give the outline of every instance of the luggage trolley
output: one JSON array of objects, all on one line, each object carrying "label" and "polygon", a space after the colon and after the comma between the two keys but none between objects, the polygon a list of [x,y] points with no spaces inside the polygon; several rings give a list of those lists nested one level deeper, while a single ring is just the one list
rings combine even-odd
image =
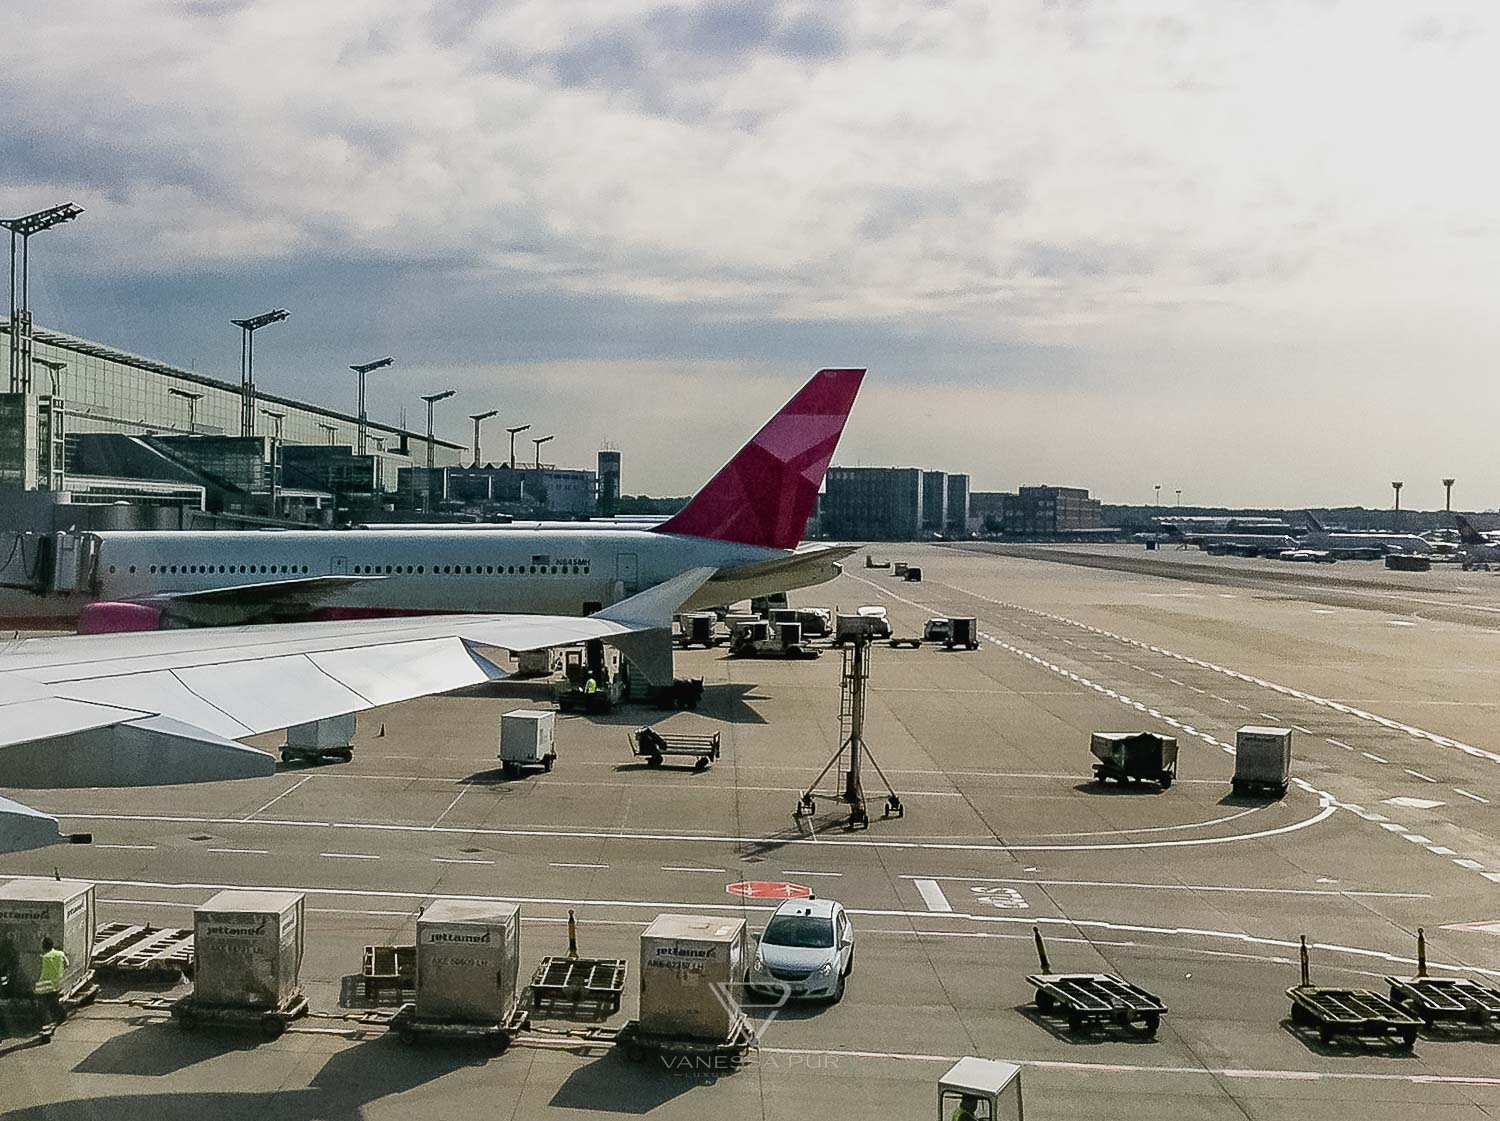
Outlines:
[{"label": "luggage trolley", "polygon": [[531,1008],[535,1011],[587,1015],[598,1021],[619,1011],[627,970],[627,962],[623,959],[609,959],[570,957],[544,957],[533,976],[529,988]]},{"label": "luggage trolley", "polygon": [[759,1045],[759,1040],[748,1018],[741,1012],[734,1022],[727,1037],[723,1041],[643,1032],[638,1020],[631,1020],[621,1027],[615,1037],[616,1046],[621,1047],[627,1059],[638,1062],[654,1056],[667,1060],[675,1057],[700,1061],[721,1062],[731,1066],[736,1066],[745,1054]]},{"label": "luggage trolley", "polygon": [[1363,1038],[1394,1036],[1400,1047],[1409,1050],[1414,1046],[1422,1021],[1396,1004],[1369,990],[1333,988],[1311,985],[1309,977],[1309,960],[1306,939],[1304,934],[1300,940],[1301,984],[1286,990],[1292,1001],[1291,1017],[1293,1024],[1317,1031],[1320,1041],[1326,1046],[1342,1035]]},{"label": "luggage trolley", "polygon": [[1025,978],[1035,988],[1035,1008],[1040,1015],[1066,1014],[1070,1033],[1077,1034],[1091,1030],[1096,1025],[1115,1024],[1123,1028],[1136,1028],[1150,1039],[1156,1035],[1161,1017],[1168,1010],[1162,1000],[1146,990],[1114,974],[1056,974],[1051,972],[1044,942],[1037,926],[1032,930],[1042,973]]},{"label": "luggage trolley", "polygon": [[1415,977],[1387,977],[1391,1002],[1416,1015],[1429,1027],[1439,1022],[1452,1025],[1467,1024],[1495,1030],[1500,1016],[1500,990],[1463,977],[1433,977],[1428,975],[1424,929],[1418,928],[1418,969]]},{"label": "luggage trolley", "polygon": [[630,733],[629,740],[633,756],[644,759],[649,767],[660,767],[667,756],[694,757],[693,769],[699,771],[706,770],[720,756],[721,740],[719,731],[706,735],[697,735],[662,733],[650,726],[644,726]]},{"label": "luggage trolley", "polygon": [[1178,746],[1176,738],[1149,732],[1128,733],[1116,732],[1096,732],[1091,735],[1090,751],[1100,761],[1094,765],[1093,771],[1097,781],[1104,784],[1111,778],[1123,785],[1135,781],[1149,781],[1158,783],[1163,791],[1168,789],[1177,776]]}]

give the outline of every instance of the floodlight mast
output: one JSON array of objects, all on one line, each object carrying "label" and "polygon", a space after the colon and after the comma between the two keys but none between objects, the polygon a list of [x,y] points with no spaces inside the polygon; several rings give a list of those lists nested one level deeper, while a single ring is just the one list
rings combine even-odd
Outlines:
[{"label": "floodlight mast", "polygon": [[540,450],[542,444],[555,439],[555,435],[549,435],[539,438],[532,438],[535,448],[536,457],[535,462],[537,471],[541,469]]},{"label": "floodlight mast", "polygon": [[393,357],[388,356],[366,363],[351,364],[349,368],[358,375],[358,418],[356,448],[356,455],[365,456],[367,451],[366,375],[375,370],[391,366],[394,361]]},{"label": "floodlight mast", "polygon": [[196,414],[197,404],[203,397],[204,393],[175,388],[168,388],[168,394],[183,399],[187,401],[189,434],[196,434]]},{"label": "floodlight mast", "polygon": [[457,391],[450,389],[433,394],[422,395],[421,399],[427,404],[427,450],[426,465],[429,472],[434,469],[435,461],[434,430],[434,406],[436,402],[451,398]]},{"label": "floodlight mast", "polygon": [[288,310],[278,308],[247,318],[230,320],[231,324],[240,328],[242,332],[241,367],[241,437],[249,437],[255,435],[255,395],[253,365],[253,338],[254,332],[268,325],[286,320],[289,316]]},{"label": "floodlight mast", "polygon": [[489,419],[498,414],[498,409],[493,409],[477,414],[470,414],[470,418],[474,425],[473,452],[473,467],[477,469],[481,466],[481,425],[484,420]]},{"label": "floodlight mast", "polygon": [[[32,373],[32,319],[29,307],[29,238],[34,234],[75,219],[85,211],[70,202],[16,218],[0,220],[0,227],[10,231],[10,308],[8,325],[10,330],[10,393],[27,393],[31,391]],[[19,288],[17,283],[18,239],[19,243]]]},{"label": "floodlight mast", "polygon": [[1456,478],[1443,478],[1441,481],[1445,489],[1445,512],[1451,512],[1451,501],[1452,489],[1456,482]]},{"label": "floodlight mast", "polygon": [[515,438],[517,434],[525,431],[531,428],[531,424],[526,424],[515,427],[506,429],[510,437],[510,446],[509,465],[513,470],[516,466],[515,451]]}]

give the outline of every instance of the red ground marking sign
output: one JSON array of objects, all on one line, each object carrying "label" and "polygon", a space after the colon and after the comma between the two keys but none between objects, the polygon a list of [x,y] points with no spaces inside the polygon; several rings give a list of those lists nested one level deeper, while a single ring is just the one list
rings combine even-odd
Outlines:
[{"label": "red ground marking sign", "polygon": [[748,898],[761,899],[785,899],[808,898],[812,896],[812,890],[804,885],[789,882],[769,881],[743,881],[726,885],[727,894]]}]

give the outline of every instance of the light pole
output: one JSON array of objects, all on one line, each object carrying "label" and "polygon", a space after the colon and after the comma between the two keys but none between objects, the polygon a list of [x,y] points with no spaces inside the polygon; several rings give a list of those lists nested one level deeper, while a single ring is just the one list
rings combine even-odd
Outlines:
[{"label": "light pole", "polygon": [[435,403],[449,398],[455,395],[456,391],[452,389],[420,397],[427,404],[427,427],[426,431],[427,445],[426,466],[429,472],[434,469],[435,459],[434,432],[434,407]]},{"label": "light pole", "polygon": [[352,364],[349,368],[358,375],[358,419],[356,449],[356,454],[363,456],[367,453],[366,375],[374,370],[391,366],[394,359],[388,356],[366,363]]},{"label": "light pole", "polygon": [[1441,481],[1445,489],[1445,512],[1451,512],[1451,499],[1452,489],[1456,482],[1456,478],[1444,478]]},{"label": "light pole", "polygon": [[1160,500],[1161,484],[1154,484],[1155,496],[1155,504],[1158,508],[1160,505]]},{"label": "light pole", "polygon": [[535,447],[536,458],[535,462],[537,471],[541,469],[540,452],[541,445],[555,438],[554,434],[539,438],[531,438]]},{"label": "light pole", "polygon": [[236,319],[229,321],[242,330],[241,371],[241,437],[249,437],[255,434],[255,400],[253,365],[253,333],[264,326],[283,321],[289,317],[287,309],[274,309],[259,315],[242,319]]},{"label": "light pole", "polygon": [[1400,509],[1400,492],[1405,483],[1401,481],[1393,481],[1391,484],[1395,494],[1395,511],[1399,513]]},{"label": "light pole", "polygon": [[198,401],[202,399],[203,393],[174,388],[168,388],[168,394],[186,400],[188,411],[188,434],[196,434],[196,410]]},{"label": "light pole", "polygon": [[516,467],[515,450],[515,438],[518,433],[523,432],[530,429],[531,425],[528,424],[506,429],[510,437],[510,447],[509,464],[512,469]]},{"label": "light pole", "polygon": [[478,414],[469,414],[474,426],[473,451],[473,468],[478,469],[481,465],[481,422],[498,414],[498,410],[494,409]]},{"label": "light pole", "polygon": [[34,362],[50,371],[51,391],[49,413],[48,489],[58,493],[64,489],[65,474],[65,404],[61,392],[61,375],[67,366],[66,362],[34,358]]},{"label": "light pole", "polygon": [[1181,503],[1182,491],[1180,487],[1175,490],[1176,500],[1176,504],[1180,509]]},{"label": "light pole", "polygon": [[[75,219],[83,213],[83,209],[70,202],[13,219],[0,220],[0,227],[9,230],[11,235],[10,258],[10,393],[29,393],[31,388],[32,338],[32,319],[29,307],[29,238],[34,234]],[[17,238],[20,238],[20,279],[19,292],[17,285]]]},{"label": "light pole", "polygon": [[272,517],[277,516],[279,507],[278,497],[279,485],[279,454],[282,432],[282,423],[286,416],[286,412],[262,409],[261,413],[273,421],[273,431],[271,451],[271,481],[270,492]]},{"label": "light pole", "polygon": [[328,439],[328,445],[332,446],[335,442],[338,426],[328,422],[318,422],[318,427],[327,433]]}]

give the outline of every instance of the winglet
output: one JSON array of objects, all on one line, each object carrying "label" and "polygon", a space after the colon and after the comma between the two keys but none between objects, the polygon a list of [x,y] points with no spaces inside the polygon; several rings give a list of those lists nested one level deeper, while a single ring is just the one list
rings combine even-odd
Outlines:
[{"label": "winglet", "polygon": [[766,424],[678,513],[652,531],[785,550],[794,549],[800,542],[865,373],[864,369],[823,369],[816,374]]},{"label": "winglet", "polygon": [[619,624],[632,630],[645,630],[671,627],[673,618],[685,602],[718,571],[713,567],[700,567],[691,569],[595,613],[592,617]]},{"label": "winglet", "polygon": [[1326,532],[1324,525],[1317,519],[1311,511],[1303,511],[1306,520],[1312,530],[1319,533]]},{"label": "winglet", "polygon": [[1463,514],[1457,514],[1455,518],[1461,542],[1466,545],[1482,545],[1488,543]]}]

